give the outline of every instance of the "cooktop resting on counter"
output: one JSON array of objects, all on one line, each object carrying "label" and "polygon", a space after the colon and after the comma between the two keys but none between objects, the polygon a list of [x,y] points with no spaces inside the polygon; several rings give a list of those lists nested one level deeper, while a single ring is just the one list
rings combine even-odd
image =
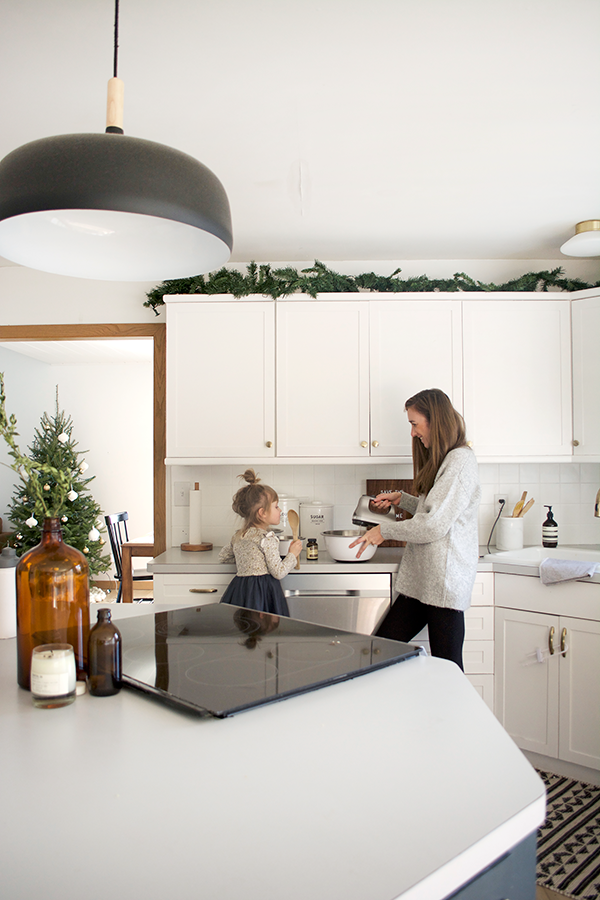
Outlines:
[{"label": "cooktop resting on counter", "polygon": [[313,690],[418,656],[421,652],[419,647],[373,636],[358,634],[224,604],[208,604],[197,608],[188,607],[133,617],[119,621],[123,651],[123,683],[165,702],[206,716],[225,717],[247,709]]}]

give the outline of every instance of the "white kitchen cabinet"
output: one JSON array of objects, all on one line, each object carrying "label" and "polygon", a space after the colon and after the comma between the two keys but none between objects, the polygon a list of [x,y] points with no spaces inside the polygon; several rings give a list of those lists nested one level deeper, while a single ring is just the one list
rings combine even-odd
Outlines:
[{"label": "white kitchen cabinet", "polygon": [[368,301],[320,300],[283,301],[277,304],[277,457],[369,458],[369,306]]},{"label": "white kitchen cabinet", "polygon": [[591,297],[573,298],[572,306],[573,356],[573,455],[582,461],[600,462],[600,416],[598,412],[600,401],[600,295]]},{"label": "white kitchen cabinet", "polygon": [[[449,394],[457,409],[462,410],[462,369],[461,302],[456,300],[384,298],[375,300],[325,299],[323,294],[318,301],[304,300],[281,301],[277,306],[277,457],[328,457],[351,458],[412,457],[412,446],[404,408],[405,400],[424,387],[437,386]],[[303,376],[299,383],[299,366]]]},{"label": "white kitchen cabinet", "polygon": [[[579,583],[544,587],[537,578],[496,574],[496,673],[495,712],[504,727],[522,749],[596,769],[600,769],[600,628],[598,600],[599,586]],[[564,616],[541,610],[557,608],[562,602],[572,615]],[[595,609],[594,618],[577,617],[577,613]],[[520,608],[530,606],[533,610]]]},{"label": "white kitchen cabinet", "polygon": [[175,606],[198,606],[220,602],[227,586],[234,576],[229,573],[190,573],[186,574],[164,573],[155,573],[153,577],[154,583],[153,593],[155,602],[162,604],[171,604]]},{"label": "white kitchen cabinet", "polygon": [[555,459],[570,458],[572,453],[570,306],[570,300],[546,299],[539,300],[521,299],[463,300],[464,396],[464,412],[470,439],[478,457]]},{"label": "white kitchen cabinet", "polygon": [[418,299],[386,299],[369,302],[370,346],[370,456],[412,456],[412,444],[404,407],[405,401],[423,388],[437,387],[447,393],[458,411],[462,411],[462,355],[461,300]]},{"label": "white kitchen cabinet", "polygon": [[220,297],[218,301],[196,297],[167,297],[167,456],[170,460],[208,457],[222,459],[237,457],[257,459],[273,457],[275,452],[275,425],[274,410],[275,386],[274,302],[270,300],[240,301]]}]

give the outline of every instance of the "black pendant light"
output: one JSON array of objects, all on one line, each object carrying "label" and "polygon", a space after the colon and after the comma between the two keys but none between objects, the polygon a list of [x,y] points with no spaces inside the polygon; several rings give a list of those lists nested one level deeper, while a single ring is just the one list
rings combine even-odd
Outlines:
[{"label": "black pendant light", "polygon": [[85,278],[126,281],[158,281],[204,273],[218,268],[228,261],[233,243],[229,202],[221,182],[209,169],[189,155],[155,142],[124,136],[122,127],[123,83],[117,76],[119,0],[115,0],[114,77],[109,80],[106,133],[61,135],[30,142],[8,154],[0,163],[0,256],[24,266],[48,272]]}]

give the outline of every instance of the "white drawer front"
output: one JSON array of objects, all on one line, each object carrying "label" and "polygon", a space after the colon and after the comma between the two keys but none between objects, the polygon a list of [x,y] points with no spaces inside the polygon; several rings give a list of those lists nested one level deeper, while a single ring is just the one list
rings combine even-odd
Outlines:
[{"label": "white drawer front", "polygon": [[472,605],[479,606],[483,605],[488,606],[493,606],[494,602],[494,573],[477,573],[471,596],[471,601]]},{"label": "white drawer front", "polygon": [[480,641],[470,640],[464,642],[463,649],[463,661],[466,674],[493,674],[494,670],[494,641]]},{"label": "white drawer front", "polygon": [[227,586],[234,576],[230,574],[196,575],[154,574],[154,597],[156,602],[177,605],[202,605],[219,602]]},{"label": "white drawer front", "polygon": [[483,606],[481,607],[471,607],[465,613],[465,640],[493,640],[494,636],[494,608]]},{"label": "white drawer front", "polygon": [[472,674],[467,676],[467,678],[491,710],[493,713],[494,709],[494,676],[490,674]]}]

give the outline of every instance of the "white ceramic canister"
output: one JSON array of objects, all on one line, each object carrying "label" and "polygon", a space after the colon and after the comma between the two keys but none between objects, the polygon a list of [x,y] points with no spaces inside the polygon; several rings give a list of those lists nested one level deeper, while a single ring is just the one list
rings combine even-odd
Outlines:
[{"label": "white ceramic canister", "polygon": [[524,519],[521,517],[502,517],[497,521],[496,532],[496,549],[502,551],[519,550],[523,548],[523,529]]},{"label": "white ceramic canister", "polygon": [[306,539],[315,537],[318,542],[322,541],[321,534],[324,531],[332,530],[333,526],[333,505],[324,503],[318,500],[308,502],[304,502],[300,504],[300,532],[302,537]]},{"label": "white ceramic canister", "polygon": [[16,566],[19,560],[13,548],[4,547],[0,555],[0,639],[16,637]]},{"label": "white ceramic canister", "polygon": [[279,507],[281,511],[281,516],[279,525],[282,535],[286,536],[292,534],[291,526],[289,525],[287,515],[290,509],[294,509],[300,517],[300,502],[298,498],[288,496],[287,494],[279,494]]}]

